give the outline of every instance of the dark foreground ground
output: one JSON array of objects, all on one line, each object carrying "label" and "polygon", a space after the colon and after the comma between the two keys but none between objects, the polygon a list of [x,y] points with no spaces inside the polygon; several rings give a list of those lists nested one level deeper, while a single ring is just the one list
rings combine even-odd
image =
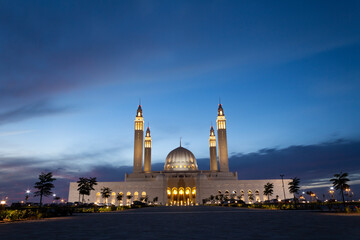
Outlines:
[{"label": "dark foreground ground", "polygon": [[160,207],[156,208],[147,208],[130,210],[122,212],[83,214],[70,217],[57,218],[35,221],[30,221],[0,224],[0,240],[15,239],[78,239],[110,239],[114,240],[121,239],[262,239],[266,240],[277,239],[307,239],[360,239],[360,216],[327,215],[322,213],[301,211],[280,211],[218,207]]}]

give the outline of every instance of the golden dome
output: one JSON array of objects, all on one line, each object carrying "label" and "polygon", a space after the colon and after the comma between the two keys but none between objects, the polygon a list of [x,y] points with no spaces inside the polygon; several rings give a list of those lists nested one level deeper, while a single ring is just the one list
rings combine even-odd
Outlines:
[{"label": "golden dome", "polygon": [[185,171],[198,170],[198,166],[195,157],[192,152],[187,149],[180,146],[180,147],[177,148],[173,150],[167,155],[164,167],[165,172],[166,171]]}]

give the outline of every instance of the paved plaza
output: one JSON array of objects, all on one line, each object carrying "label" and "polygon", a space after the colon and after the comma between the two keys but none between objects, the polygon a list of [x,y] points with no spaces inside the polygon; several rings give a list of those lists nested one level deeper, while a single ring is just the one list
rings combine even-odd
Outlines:
[{"label": "paved plaza", "polygon": [[80,214],[75,216],[42,220],[0,224],[0,240],[15,239],[44,239],[48,240],[55,239],[110,239],[114,240],[121,239],[262,239],[266,240],[277,239],[356,239],[360,239],[360,216],[347,216],[301,211],[283,211],[248,209],[220,207],[204,207],[166,207],[135,209],[121,212]]}]

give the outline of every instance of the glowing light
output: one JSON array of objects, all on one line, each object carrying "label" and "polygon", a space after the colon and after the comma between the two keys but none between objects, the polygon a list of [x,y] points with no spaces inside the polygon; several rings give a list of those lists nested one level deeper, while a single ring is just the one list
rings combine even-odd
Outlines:
[{"label": "glowing light", "polygon": [[171,195],[171,191],[169,190],[167,190],[167,194],[170,195]]},{"label": "glowing light", "polygon": [[184,193],[182,189],[178,192],[181,194],[183,194]]},{"label": "glowing light", "polygon": [[26,190],[26,193],[29,194],[30,192],[30,190]]},{"label": "glowing light", "polygon": [[5,205],[6,203],[6,201],[2,200],[0,203],[1,205]]},{"label": "glowing light", "polygon": [[188,191],[187,189],[185,193],[188,195],[190,193],[189,189]]}]

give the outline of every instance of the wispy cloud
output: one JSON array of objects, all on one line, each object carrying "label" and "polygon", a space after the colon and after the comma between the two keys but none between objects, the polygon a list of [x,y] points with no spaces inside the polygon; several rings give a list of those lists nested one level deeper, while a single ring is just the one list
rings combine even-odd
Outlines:
[{"label": "wispy cloud", "polygon": [[33,103],[25,105],[0,113],[0,125],[9,124],[9,123],[22,121],[33,118],[45,116],[58,114],[66,112],[70,110],[70,107],[64,107],[54,106],[48,101],[42,100],[44,101],[40,101]]},{"label": "wispy cloud", "polygon": [[18,131],[12,131],[4,132],[0,132],[0,137],[4,136],[8,136],[19,135],[30,133],[36,131],[34,130],[20,130]]}]

